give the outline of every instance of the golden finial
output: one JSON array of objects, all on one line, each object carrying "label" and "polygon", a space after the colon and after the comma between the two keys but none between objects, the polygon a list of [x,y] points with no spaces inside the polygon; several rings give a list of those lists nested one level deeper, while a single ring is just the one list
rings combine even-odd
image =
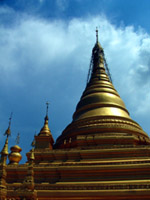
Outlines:
[{"label": "golden finial", "polygon": [[11,135],[11,131],[10,128],[11,124],[12,116],[13,113],[11,112],[9,120],[9,124],[7,129],[4,134],[5,135],[7,135],[7,137]]},{"label": "golden finial", "polygon": [[20,133],[18,133],[15,141],[16,143],[16,145],[18,145],[20,141]]},{"label": "golden finial", "polygon": [[46,102],[46,106],[47,104],[46,109],[46,115],[44,119],[44,125],[40,131],[41,132],[37,135],[45,134],[43,135],[51,135],[51,133],[48,125],[48,121],[49,119],[48,118],[48,114],[49,102]]},{"label": "golden finial", "polygon": [[98,27],[96,27],[96,41],[98,44]]}]

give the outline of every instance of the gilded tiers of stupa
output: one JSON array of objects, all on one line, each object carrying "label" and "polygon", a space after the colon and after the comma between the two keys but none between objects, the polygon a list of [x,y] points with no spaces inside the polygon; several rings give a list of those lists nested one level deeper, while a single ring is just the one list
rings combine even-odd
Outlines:
[{"label": "gilded tiers of stupa", "polygon": [[92,140],[94,144],[106,145],[113,144],[142,144],[150,144],[150,140],[148,136],[137,123],[130,118],[129,113],[125,107],[124,103],[115,89],[112,83],[110,78],[106,72],[104,64],[105,64],[104,51],[97,39],[97,40],[92,53],[92,63],[91,76],[89,81],[86,87],[78,104],[75,112],[73,116],[73,120],[71,124],[63,131],[62,135],[58,138],[55,146],[60,148],[64,147],[64,142],[66,146],[68,142],[71,141],[71,147],[79,146],[84,144],[86,140]]},{"label": "gilded tiers of stupa", "polygon": [[[11,199],[19,200],[23,199],[30,200],[105,200],[146,200],[150,199],[150,140],[148,136],[138,124],[130,118],[129,114],[122,100],[113,85],[105,59],[103,50],[98,40],[98,30],[96,43],[93,49],[92,54],[89,77],[88,82],[74,113],[72,122],[66,128],[54,143],[53,137],[48,125],[48,103],[44,125],[38,135],[34,136],[34,140],[32,143],[33,148],[27,154],[27,163],[23,164],[19,164],[21,157],[21,148],[17,145],[11,147],[11,154],[8,153],[8,138],[10,134],[10,122],[6,133],[7,137],[3,148],[1,152],[0,173],[0,199],[5,200]],[[10,162],[6,164],[7,156]]]}]

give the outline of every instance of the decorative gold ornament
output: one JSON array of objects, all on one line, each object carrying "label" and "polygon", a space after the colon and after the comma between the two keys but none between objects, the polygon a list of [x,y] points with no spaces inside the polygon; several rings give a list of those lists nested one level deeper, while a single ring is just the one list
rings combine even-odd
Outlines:
[{"label": "decorative gold ornament", "polygon": [[19,164],[19,163],[22,158],[21,154],[19,153],[23,150],[17,145],[14,145],[14,146],[10,148],[11,152],[8,157],[10,162],[8,163],[11,164]]}]

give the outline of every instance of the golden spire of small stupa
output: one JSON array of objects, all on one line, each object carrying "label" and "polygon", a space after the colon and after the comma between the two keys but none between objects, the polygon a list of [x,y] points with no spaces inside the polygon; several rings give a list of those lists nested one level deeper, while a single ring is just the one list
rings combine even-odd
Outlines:
[{"label": "golden spire of small stupa", "polygon": [[11,112],[9,120],[9,124],[7,129],[4,134],[5,135],[10,136],[11,134],[10,125],[11,127],[12,114],[14,113]]},{"label": "golden spire of small stupa", "polygon": [[6,164],[7,157],[8,153],[8,137],[10,136],[11,132],[10,128],[11,124],[12,114],[12,112],[9,119],[9,124],[7,129],[4,134],[5,135],[7,136],[5,142],[4,146],[1,152],[1,163]]},{"label": "golden spire of small stupa", "polygon": [[[40,131],[39,134],[34,136],[34,139],[32,143],[33,148],[35,145],[35,150],[39,148],[43,148],[41,149],[45,148],[52,149],[53,147],[54,140],[48,125],[48,114],[49,102],[46,102],[46,115],[44,121],[44,125]],[[29,160],[29,155],[28,158]],[[35,157],[36,159],[36,156]]]},{"label": "golden spire of small stupa", "polygon": [[0,197],[4,197],[1,199],[6,199],[7,194],[6,183],[6,177],[7,175],[6,166],[7,168],[6,164],[8,153],[8,135],[7,135],[4,146],[1,152],[0,167],[0,191],[2,192],[3,190],[3,196],[2,193],[1,193]]},{"label": "golden spire of small stupa", "polygon": [[44,122],[44,125],[39,134],[40,135],[44,135],[42,134],[47,135],[51,135],[51,132],[48,125],[48,120],[49,120],[48,116],[49,102],[46,102],[46,114]]},{"label": "golden spire of small stupa", "polygon": [[1,152],[1,162],[6,162],[8,153],[8,135],[7,138],[6,138],[4,146]]}]

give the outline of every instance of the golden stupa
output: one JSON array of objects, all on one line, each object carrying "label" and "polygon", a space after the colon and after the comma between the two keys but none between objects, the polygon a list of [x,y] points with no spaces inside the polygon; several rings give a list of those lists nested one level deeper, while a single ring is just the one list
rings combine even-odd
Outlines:
[{"label": "golden stupa", "polygon": [[92,70],[90,79],[84,91],[78,104],[75,112],[73,116],[73,122],[64,130],[62,135],[58,138],[55,146],[60,147],[64,147],[64,140],[66,144],[71,140],[72,146],[83,145],[91,140],[97,144],[105,145],[116,144],[132,144],[150,144],[150,140],[148,136],[137,123],[130,118],[129,113],[125,107],[124,103],[115,89],[111,81],[111,78],[107,75],[104,64],[105,63],[104,52],[97,38],[97,41],[93,49],[92,56]]},{"label": "golden stupa", "polygon": [[[72,121],[64,130],[54,143],[53,137],[48,125],[48,103],[44,125],[38,135],[35,135],[31,151],[27,153],[27,163],[23,164],[19,164],[21,157],[20,153],[21,149],[18,145],[12,146],[11,152],[8,156],[8,133],[4,147],[1,152],[0,175],[0,199],[11,199],[19,200],[23,199],[30,200],[112,200],[141,200],[150,199],[150,139],[137,122],[132,120],[122,100],[113,85],[104,55],[104,52],[98,40],[98,31],[96,31],[96,43],[93,49],[89,74],[88,82],[74,113]],[[6,163],[7,155],[10,160],[8,164]]]}]

